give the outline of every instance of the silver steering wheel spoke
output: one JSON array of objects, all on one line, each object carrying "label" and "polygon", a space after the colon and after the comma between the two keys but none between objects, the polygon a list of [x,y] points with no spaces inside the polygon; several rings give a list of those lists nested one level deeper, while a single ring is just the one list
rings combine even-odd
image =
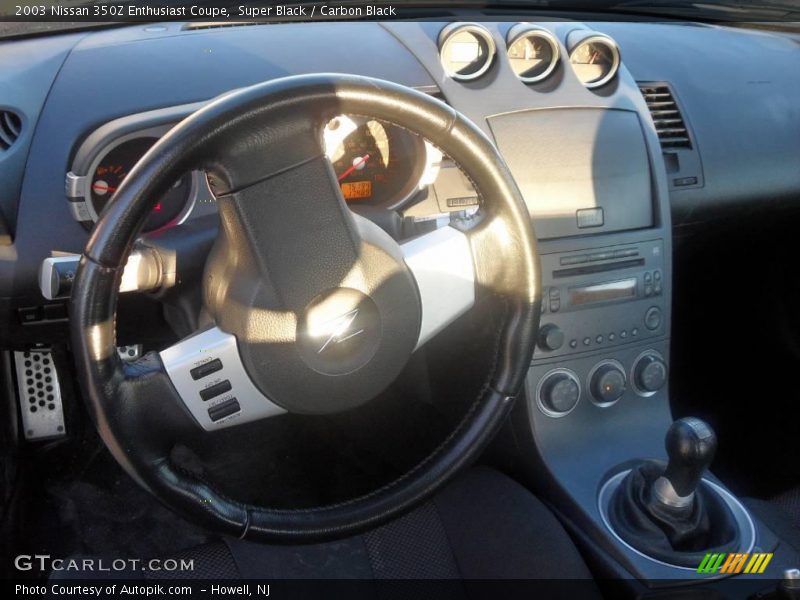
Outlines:
[{"label": "silver steering wheel spoke", "polygon": [[406,264],[414,277],[419,292],[422,309],[421,327],[416,349],[422,346],[475,305],[475,269],[469,239],[464,233],[452,227],[447,226],[405,242],[401,246]]}]

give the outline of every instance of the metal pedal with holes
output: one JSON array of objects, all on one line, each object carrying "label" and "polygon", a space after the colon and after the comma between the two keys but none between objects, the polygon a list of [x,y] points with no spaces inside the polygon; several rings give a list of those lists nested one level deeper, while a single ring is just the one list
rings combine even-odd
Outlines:
[{"label": "metal pedal with holes", "polygon": [[66,433],[60,387],[51,352],[43,350],[33,350],[24,352],[14,352],[20,408],[25,438],[32,441],[63,436]]}]

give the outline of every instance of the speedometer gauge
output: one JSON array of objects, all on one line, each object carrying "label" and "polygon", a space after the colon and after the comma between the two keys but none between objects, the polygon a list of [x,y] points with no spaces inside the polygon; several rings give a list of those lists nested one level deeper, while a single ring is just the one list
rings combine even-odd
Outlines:
[{"label": "speedometer gauge", "polygon": [[397,127],[372,119],[344,116],[333,118],[327,125],[324,132],[326,152],[331,162],[345,200],[354,203],[389,204],[393,205],[406,198],[415,190],[423,167],[424,147],[418,136]]},{"label": "speedometer gauge", "polygon": [[[157,140],[157,138],[138,137],[118,145],[105,155],[95,168],[90,181],[90,192],[92,204],[95,214],[99,215],[113,196],[119,186],[133,167]],[[192,184],[191,174],[186,174],[177,181],[173,185],[156,203],[144,226],[143,231],[155,231],[181,219],[189,202]]]},{"label": "speedometer gauge", "polygon": [[617,73],[620,63],[620,57],[619,50],[615,42],[607,36],[600,34],[593,34],[580,41],[572,47],[569,57],[574,71],[579,80],[589,89],[599,87],[610,81]]}]

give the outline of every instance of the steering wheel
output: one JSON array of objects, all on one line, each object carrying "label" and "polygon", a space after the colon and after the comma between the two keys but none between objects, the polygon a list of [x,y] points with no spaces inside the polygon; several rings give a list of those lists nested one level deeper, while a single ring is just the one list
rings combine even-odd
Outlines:
[{"label": "steering wheel", "polygon": [[[296,542],[343,537],[383,523],[422,502],[475,457],[493,437],[507,415],[527,373],[538,329],[541,286],[535,236],[527,209],[503,159],[488,138],[455,110],[428,95],[385,81],[336,73],[283,78],[235,91],[213,101],[174,127],[133,168],[99,219],[82,256],[70,299],[71,335],[82,390],[100,435],[117,461],[138,482],[174,511],[208,529],[247,539]],[[212,431],[284,413],[323,414],[347,410],[367,402],[394,380],[414,351],[473,306],[479,294],[491,294],[505,303],[491,374],[459,425],[429,456],[404,475],[374,492],[339,504],[299,510],[275,509],[243,503],[225,496],[210,482],[169,458],[176,441],[186,434]],[[213,324],[159,353],[151,352],[133,363],[122,363],[114,347],[117,294],[127,257],[154,203],[185,171],[205,169],[219,207],[220,231],[205,265],[202,299]],[[478,192],[480,211],[461,227],[448,226],[399,244],[375,225],[349,212],[324,149],[322,131],[329,119],[342,114],[365,116],[403,127],[428,139],[459,165]]]}]

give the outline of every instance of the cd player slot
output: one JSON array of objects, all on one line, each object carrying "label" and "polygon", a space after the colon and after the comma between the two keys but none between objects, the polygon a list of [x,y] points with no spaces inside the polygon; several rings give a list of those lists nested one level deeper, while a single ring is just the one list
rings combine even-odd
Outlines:
[{"label": "cd player slot", "polygon": [[644,258],[626,260],[610,263],[585,265],[578,267],[574,267],[562,269],[553,270],[553,277],[558,278],[597,273],[642,266],[646,263]]}]

